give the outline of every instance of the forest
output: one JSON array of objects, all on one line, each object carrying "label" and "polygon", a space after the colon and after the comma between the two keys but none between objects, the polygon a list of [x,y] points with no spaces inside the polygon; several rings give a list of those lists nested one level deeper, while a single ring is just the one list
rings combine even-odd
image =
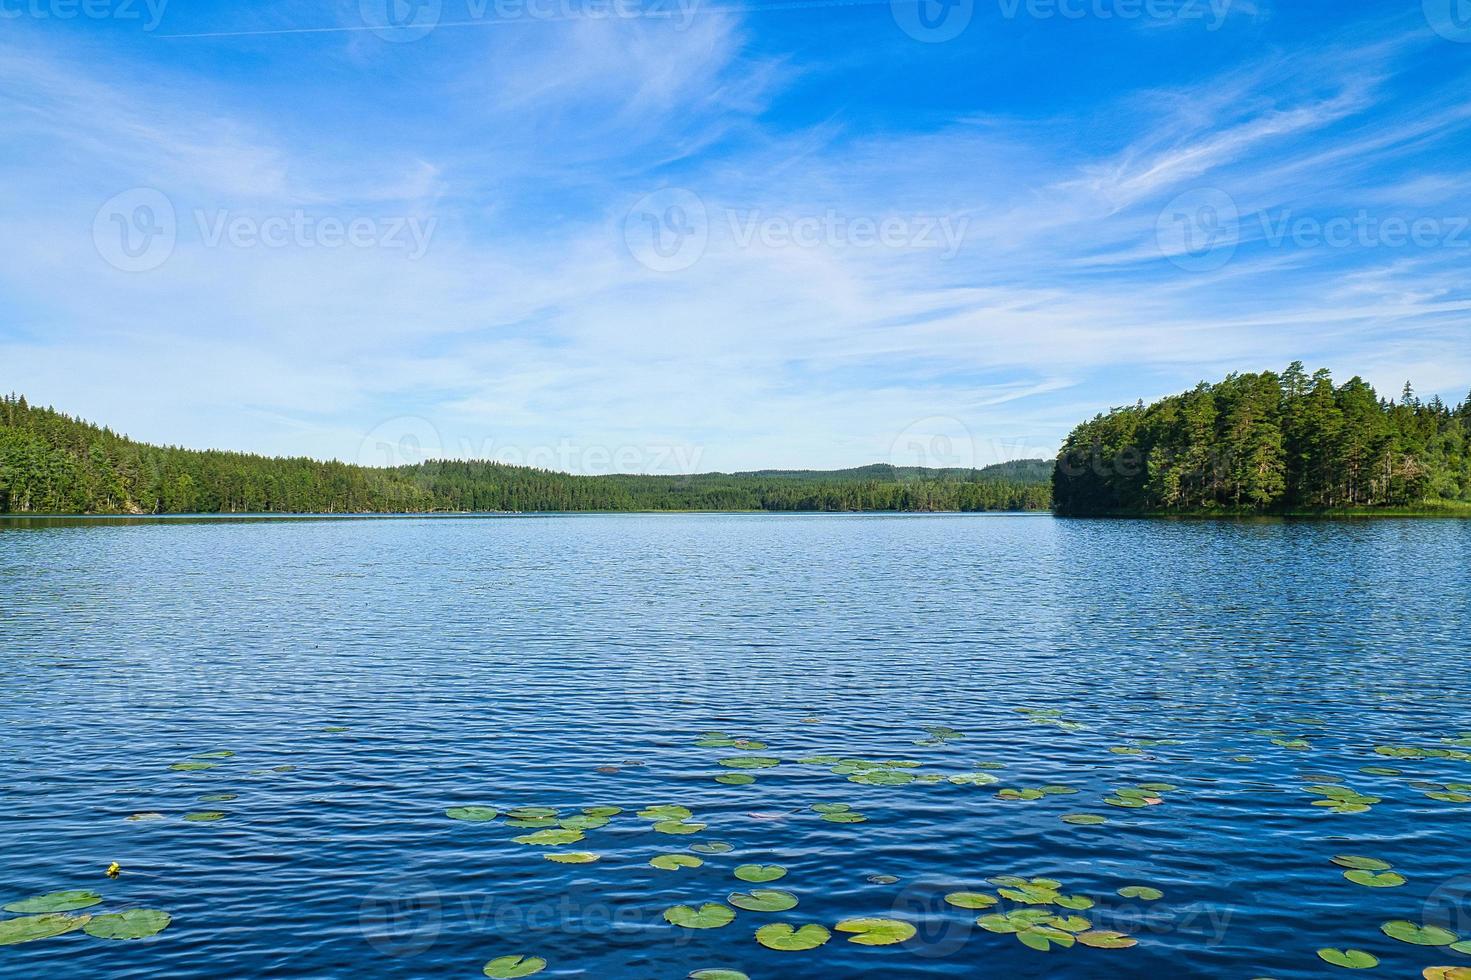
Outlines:
[{"label": "forest", "polygon": [[1065,515],[1244,513],[1278,513],[1405,509],[1460,511],[1471,498],[1471,397],[1455,408],[1435,398],[1422,402],[1407,383],[1398,399],[1383,399],[1359,376],[1337,386],[1327,369],[1308,374],[1300,361],[1280,373],[1237,374],[1154,403],[1117,408],[1075,427],[1061,450],[1052,479],[1055,511]]},{"label": "forest", "polygon": [[13,395],[0,398],[0,514],[336,513],[385,513],[547,511],[966,511],[1047,509],[1052,462],[1030,459],[974,470],[919,469],[877,465],[841,471],[763,471],[730,474],[582,476],[482,461],[430,461],[414,466],[382,469],[302,458],[274,458],[231,452],[193,450],[144,444]]}]

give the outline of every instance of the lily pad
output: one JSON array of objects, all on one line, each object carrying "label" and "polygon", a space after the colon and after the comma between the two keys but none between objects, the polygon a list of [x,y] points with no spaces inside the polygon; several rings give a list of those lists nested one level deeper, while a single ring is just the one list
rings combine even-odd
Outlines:
[{"label": "lily pad", "polygon": [[1433,966],[1424,968],[1421,976],[1427,980],[1471,980],[1471,967],[1445,966]]},{"label": "lily pad", "polygon": [[679,820],[666,820],[654,823],[652,829],[656,832],[673,835],[686,835],[693,834],[705,829],[707,825],[702,823],[687,822]]},{"label": "lily pad", "polygon": [[1120,932],[1108,930],[1083,931],[1076,935],[1076,940],[1084,945],[1092,948],[1109,949],[1129,948],[1137,945],[1137,940]]},{"label": "lily pad", "polygon": [[735,892],[728,896],[728,902],[737,908],[757,912],[782,912],[794,908],[799,904],[796,896],[784,891],[767,889],[754,889],[749,892]]},{"label": "lily pad", "polygon": [[756,931],[755,938],[762,945],[773,950],[786,951],[802,951],[816,948],[828,942],[831,936],[829,930],[819,924],[807,924],[797,927],[787,923],[772,923],[761,927]]},{"label": "lily pad", "polygon": [[691,817],[692,813],[688,808],[677,805],[656,805],[638,811],[638,816],[655,821],[682,821]]},{"label": "lily pad", "polygon": [[507,816],[513,819],[540,819],[555,818],[559,812],[554,808],[538,806],[519,806],[506,811]]},{"label": "lily pad", "polygon": [[609,821],[607,817],[580,814],[558,820],[558,825],[565,829],[587,830],[600,828],[606,825]]},{"label": "lily pad", "polygon": [[204,794],[198,797],[197,801],[203,803],[228,802],[236,800],[239,794],[229,793],[214,793],[212,794]]},{"label": "lily pad", "polygon": [[213,822],[221,820],[227,817],[225,813],[218,811],[198,811],[185,814],[183,820],[191,822]]},{"label": "lily pad", "polygon": [[854,918],[840,921],[834,927],[837,931],[854,934],[848,939],[850,943],[873,946],[892,945],[903,942],[913,937],[916,933],[915,927],[909,923],[894,919],[880,918]]},{"label": "lily pad", "polygon": [[1073,825],[1086,826],[1094,826],[1108,823],[1107,817],[1101,815],[1086,813],[1070,813],[1062,816],[1061,818],[1063,822]]},{"label": "lily pad", "polygon": [[446,810],[445,815],[452,819],[470,822],[481,822],[493,820],[500,814],[494,808],[482,806],[466,806],[464,807],[453,807]]},{"label": "lily pad", "polygon": [[1163,897],[1163,892],[1158,889],[1148,886],[1139,886],[1126,886],[1117,890],[1120,897],[1138,899],[1144,901],[1156,901]]},{"label": "lily pad", "polygon": [[147,909],[132,909],[117,913],[94,915],[83,927],[83,931],[96,938],[112,940],[131,940],[147,938],[161,933],[171,922],[170,914],[161,910]]},{"label": "lily pad", "polygon": [[580,830],[561,828],[548,828],[512,838],[513,842],[535,846],[555,846],[573,843],[583,840],[585,835]]},{"label": "lily pad", "polygon": [[961,891],[946,894],[943,899],[947,904],[959,908],[971,910],[993,907],[998,903],[998,899],[990,894],[977,892]]},{"label": "lily pad", "polygon": [[755,756],[743,756],[741,757],[733,757],[717,760],[719,765],[731,768],[744,769],[761,769],[775,767],[781,764],[778,758]]},{"label": "lily pad", "polygon": [[1354,883],[1368,887],[1396,887],[1406,884],[1406,879],[1401,875],[1392,871],[1380,873],[1363,870],[1348,870],[1343,873],[1343,877]]},{"label": "lily pad", "polygon": [[4,911],[16,913],[31,914],[68,912],[92,907],[99,904],[104,900],[97,893],[87,890],[72,890],[56,892],[11,903],[4,906]]},{"label": "lily pad", "polygon": [[900,880],[897,876],[886,874],[875,874],[867,877],[866,880],[870,883],[880,885],[886,885],[896,883]]},{"label": "lily pad", "polygon": [[730,907],[715,903],[706,903],[697,909],[684,905],[671,907],[663,913],[664,917],[670,924],[692,929],[709,929],[723,927],[734,920],[735,912]]},{"label": "lily pad", "polygon": [[811,810],[820,814],[828,814],[846,812],[852,809],[851,805],[843,803],[817,803],[810,806]]},{"label": "lily pad", "polygon": [[747,974],[739,971],[722,969],[699,969],[688,974],[689,980],[750,980]]},{"label": "lily pad", "polygon": [[150,811],[144,812],[134,813],[124,819],[135,822],[144,821],[152,821],[165,819],[164,814],[157,812]]},{"label": "lily pad", "polygon": [[223,759],[233,757],[235,752],[227,750],[220,750],[197,754],[191,758],[202,760]]},{"label": "lily pad", "polygon": [[169,770],[184,772],[203,771],[215,768],[218,764],[207,762],[179,762],[169,766]]},{"label": "lily pad", "polygon": [[689,849],[694,852],[705,854],[716,854],[727,853],[733,849],[732,845],[723,841],[709,841],[691,845]]},{"label": "lily pad", "polygon": [[821,819],[828,822],[842,824],[851,824],[865,822],[868,818],[863,814],[851,811],[844,811],[846,812],[826,813],[821,815]]},{"label": "lily pad", "polygon": [[747,773],[726,773],[714,776],[714,781],[727,785],[749,785],[756,782],[756,777]]},{"label": "lily pad", "polygon": [[1457,941],[1457,935],[1439,926],[1423,926],[1404,920],[1395,920],[1383,923],[1380,930],[1391,938],[1410,944],[1429,946],[1449,946]]},{"label": "lily pad", "polygon": [[91,916],[73,916],[56,913],[33,915],[0,921],[0,946],[17,944],[49,938],[67,933],[84,926],[89,920]]},{"label": "lily pad", "polygon": [[776,865],[743,864],[734,869],[734,876],[740,880],[752,883],[765,883],[775,881],[785,876],[787,872],[786,868]]},{"label": "lily pad", "polygon": [[1366,969],[1376,967],[1380,962],[1376,956],[1361,950],[1353,949],[1344,950],[1332,948],[1324,948],[1317,951],[1318,957],[1331,965],[1351,969]]},{"label": "lily pad", "polygon": [[1379,859],[1353,855],[1337,855],[1332,858],[1332,863],[1345,868],[1367,871],[1386,871],[1393,867],[1390,863]]},{"label": "lily pad", "polygon": [[547,853],[542,855],[544,859],[557,863],[572,864],[585,864],[599,861],[600,855],[592,852],[558,852],[556,853]]},{"label": "lily pad", "polygon": [[1062,930],[1048,926],[1035,926],[1016,933],[1018,940],[1029,947],[1044,952],[1049,951],[1052,945],[1056,945],[1066,948],[1071,948],[1076,941],[1073,935]]},{"label": "lily pad", "polygon": [[546,968],[548,962],[539,956],[507,955],[490,960],[483,968],[483,973],[494,980],[515,980],[538,973]]},{"label": "lily pad", "polygon": [[595,806],[583,808],[582,812],[588,816],[610,818],[624,812],[620,806]]},{"label": "lily pad", "polygon": [[695,868],[703,865],[703,859],[690,854],[675,853],[655,855],[648,863],[653,867],[660,870],[675,871],[681,868]]}]

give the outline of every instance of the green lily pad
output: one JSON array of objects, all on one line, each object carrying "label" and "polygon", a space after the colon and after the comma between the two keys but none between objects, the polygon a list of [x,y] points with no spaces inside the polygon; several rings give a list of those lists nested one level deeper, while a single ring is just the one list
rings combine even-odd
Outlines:
[{"label": "green lily pad", "polygon": [[1458,938],[1454,933],[1437,926],[1423,926],[1404,920],[1396,920],[1383,923],[1380,930],[1391,938],[1410,944],[1429,946],[1448,946],[1456,942]]},{"label": "green lily pad", "polygon": [[802,951],[816,948],[829,941],[831,934],[825,927],[815,924],[807,924],[797,927],[787,923],[772,923],[761,927],[756,931],[755,938],[762,945],[773,950],[786,951]]},{"label": "green lily pad", "polygon": [[916,933],[915,927],[909,923],[898,920],[883,918],[854,918],[840,921],[834,927],[837,931],[854,934],[847,941],[857,944],[873,946],[892,945],[903,942],[913,937]]},{"label": "green lily pad", "polygon": [[882,770],[880,771],[859,773],[848,776],[849,781],[868,785],[887,786],[893,786],[906,785],[915,781],[915,776],[911,773]]},{"label": "green lily pad", "polygon": [[483,806],[466,806],[464,807],[453,807],[446,810],[445,815],[452,819],[470,822],[481,822],[493,820],[499,815],[496,809]]},{"label": "green lily pad", "polygon": [[1461,941],[1451,944],[1449,948],[1457,952],[1471,955],[1471,939],[1465,941]]},{"label": "green lily pad", "polygon": [[723,927],[734,920],[735,912],[730,907],[715,903],[705,903],[698,910],[686,905],[674,906],[664,911],[663,916],[670,924],[692,929],[709,929]]},{"label": "green lily pad", "polygon": [[787,872],[786,868],[776,865],[743,864],[734,869],[734,876],[743,881],[754,883],[765,883],[777,880],[785,876]]},{"label": "green lily pad", "polygon": [[554,808],[538,806],[521,806],[505,811],[508,817],[514,819],[542,819],[555,818],[559,812]]},{"label": "green lily pad", "polygon": [[817,803],[810,806],[811,811],[821,814],[830,814],[851,811],[851,805],[843,803]]},{"label": "green lily pad", "polygon": [[761,769],[775,767],[781,764],[778,758],[755,756],[743,756],[741,757],[732,757],[716,760],[719,765],[731,768],[744,769]]},{"label": "green lily pad", "polygon": [[1393,867],[1390,863],[1379,859],[1353,855],[1337,855],[1332,858],[1332,863],[1345,868],[1367,871],[1386,871]]},{"label": "green lily pad", "polygon": [[1396,887],[1404,885],[1407,881],[1404,877],[1396,872],[1391,871],[1379,873],[1363,870],[1348,870],[1343,873],[1343,877],[1354,883],[1368,887]]},{"label": "green lily pad", "polygon": [[869,883],[881,885],[886,885],[896,883],[900,880],[897,876],[886,874],[875,874],[867,877],[866,879]]},{"label": "green lily pad", "polygon": [[152,821],[165,819],[164,814],[157,812],[150,811],[146,812],[133,813],[124,819],[135,822],[144,821]]},{"label": "green lily pad", "polygon": [[945,894],[944,900],[947,904],[959,908],[971,910],[993,907],[998,903],[998,899],[990,894],[977,892],[962,891]]},{"label": "green lily pad", "polygon": [[646,808],[638,811],[638,816],[655,821],[681,821],[690,818],[693,814],[688,808],[677,805],[659,805]]},{"label": "green lily pad", "polygon": [[131,909],[118,913],[95,915],[83,927],[84,932],[96,938],[112,940],[131,940],[147,938],[161,933],[171,922],[170,914],[161,910],[145,909]]},{"label": "green lily pad", "polygon": [[216,811],[198,811],[185,814],[183,820],[191,822],[213,822],[221,820],[228,816],[224,812]]},{"label": "green lily pad", "polygon": [[729,895],[727,901],[733,906],[740,909],[757,912],[782,912],[794,908],[799,904],[796,896],[784,891],[767,889],[754,889],[749,892],[736,892]]},{"label": "green lily pad", "polygon": [[580,814],[558,820],[558,825],[565,829],[585,830],[596,829],[607,825],[609,821],[607,817]]},{"label": "green lily pad", "polygon": [[1074,895],[1070,896],[1060,896],[1056,898],[1052,904],[1058,905],[1060,907],[1072,910],[1085,910],[1093,907],[1095,903],[1092,899],[1081,895]]},{"label": "green lily pad", "polygon": [[1109,821],[1106,816],[1088,813],[1070,813],[1062,816],[1062,821],[1071,825],[1086,826],[1095,826],[1105,824]]},{"label": "green lily pad", "polygon": [[608,806],[596,806],[583,808],[582,812],[588,816],[610,818],[623,812],[622,808],[615,806]]},{"label": "green lily pad", "polygon": [[169,770],[184,772],[202,771],[211,769],[216,767],[217,763],[203,762],[180,762],[169,765]]},{"label": "green lily pad", "polygon": [[1017,887],[1003,887],[998,890],[998,894],[1012,901],[1029,905],[1046,905],[1053,904],[1060,896],[1055,889],[1037,886],[1033,884],[1027,884]]},{"label": "green lily pad", "polygon": [[197,802],[205,803],[224,802],[234,801],[238,798],[238,794],[230,793],[215,793],[211,794],[203,794],[197,798]]},{"label": "green lily pad", "polygon": [[697,853],[708,854],[718,854],[730,852],[733,848],[732,844],[722,841],[709,841],[691,845],[689,850]]},{"label": "green lily pad", "polygon": [[652,828],[655,832],[673,835],[686,835],[693,834],[705,829],[707,825],[702,823],[695,823],[678,820],[666,820],[654,823]]},{"label": "green lily pad", "polygon": [[825,813],[821,815],[821,819],[827,822],[842,824],[851,824],[865,822],[868,818],[863,814],[851,811],[831,813]]},{"label": "green lily pad", "polygon": [[1044,952],[1049,951],[1052,945],[1056,945],[1066,948],[1071,948],[1076,941],[1073,935],[1062,930],[1047,926],[1036,926],[1016,932],[1018,940],[1029,947]]},{"label": "green lily pad", "polygon": [[336,734],[343,733],[350,730],[348,726],[327,726],[320,729],[321,733]]},{"label": "green lily pad", "polygon": [[677,853],[655,855],[648,863],[653,867],[661,870],[674,871],[683,868],[695,868],[703,865],[703,859],[689,854]]},{"label": "green lily pad", "polygon": [[1033,801],[1041,799],[1046,795],[1041,790],[1030,788],[1023,789],[1005,788],[996,792],[996,798],[1011,801]]},{"label": "green lily pad", "polygon": [[1076,935],[1090,930],[1092,926],[1091,921],[1081,916],[1056,916],[1049,920],[1047,925]]},{"label": "green lily pad", "polygon": [[689,980],[750,980],[747,974],[739,971],[722,969],[699,969],[688,974]]},{"label": "green lily pad", "polygon": [[507,955],[490,960],[483,968],[483,973],[494,980],[515,980],[538,973],[546,968],[548,962],[539,956]]},{"label": "green lily pad", "polygon": [[1397,776],[1402,774],[1401,770],[1387,767],[1369,766],[1361,767],[1359,771],[1365,774],[1381,776]]},{"label": "green lily pad", "polygon": [[558,819],[551,817],[529,818],[517,818],[509,817],[505,822],[505,826],[520,829],[539,829],[559,826]]},{"label": "green lily pad", "polygon": [[1127,797],[1113,796],[1105,798],[1104,802],[1109,805],[1124,808],[1142,808],[1149,805],[1141,799]]},{"label": "green lily pad", "polygon": [[561,828],[548,828],[512,838],[513,842],[535,846],[558,846],[577,842],[583,840],[585,835],[580,830]]},{"label": "green lily pad", "polygon": [[99,904],[104,900],[97,893],[87,890],[72,890],[56,892],[11,903],[4,906],[4,911],[16,913],[32,914],[68,912],[92,907]]},{"label": "green lily pad", "polygon": [[573,864],[585,864],[599,861],[600,855],[592,852],[578,852],[566,852],[548,853],[541,855],[545,859],[556,863]]},{"label": "green lily pad", "polygon": [[202,760],[223,759],[233,757],[235,752],[227,750],[216,751],[201,753],[194,756],[191,758]]},{"label": "green lily pad", "polygon": [[91,916],[73,916],[55,913],[28,916],[0,921],[0,946],[11,945],[55,937],[85,926]]},{"label": "green lily pad", "polygon": [[1120,932],[1108,930],[1084,931],[1076,935],[1076,940],[1084,945],[1092,948],[1107,949],[1113,949],[1128,948],[1137,945],[1137,940]]},{"label": "green lily pad", "polygon": [[1158,889],[1148,886],[1139,886],[1126,886],[1117,890],[1120,897],[1131,898],[1147,901],[1155,901],[1163,897],[1163,892]]},{"label": "green lily pad", "polygon": [[728,785],[749,785],[756,782],[756,777],[747,773],[726,773],[714,776],[714,781]]},{"label": "green lily pad", "polygon": [[1000,779],[984,771],[951,775],[947,777],[948,782],[957,785],[973,785],[978,786],[996,784]]},{"label": "green lily pad", "polygon": [[1330,948],[1324,948],[1317,951],[1318,957],[1331,965],[1352,969],[1366,969],[1376,967],[1380,962],[1377,957],[1362,950],[1352,949],[1345,950]]}]

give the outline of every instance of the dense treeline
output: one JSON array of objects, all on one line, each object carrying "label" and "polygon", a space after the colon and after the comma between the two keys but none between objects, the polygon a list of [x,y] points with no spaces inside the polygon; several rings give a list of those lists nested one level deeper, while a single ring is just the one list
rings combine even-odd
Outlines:
[{"label": "dense treeline", "polygon": [[380,469],[302,458],[270,458],[245,454],[152,446],[12,396],[0,399],[0,513],[376,513],[470,511],[796,510],[957,511],[1045,509],[1050,502],[1050,464],[1035,459],[977,470],[928,470],[880,465],[836,472],[788,471],[682,476],[580,476],[487,462],[433,461],[416,466]]},{"label": "dense treeline", "polygon": [[1081,514],[1236,511],[1258,512],[1423,506],[1440,501],[1471,501],[1471,398],[1455,409],[1436,398],[1422,403],[1408,384],[1398,400],[1384,400],[1358,376],[1337,386],[1326,369],[1308,375],[1299,361],[1282,373],[1238,374],[1156,403],[1115,409],[1075,428],[1059,454],[1053,478],[1054,504],[1059,513]]}]

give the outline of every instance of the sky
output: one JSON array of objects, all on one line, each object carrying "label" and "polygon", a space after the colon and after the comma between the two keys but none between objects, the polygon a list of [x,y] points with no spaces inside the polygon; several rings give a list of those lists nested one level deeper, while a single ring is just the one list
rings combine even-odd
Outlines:
[{"label": "sky", "polygon": [[1292,361],[1458,403],[1471,385],[1471,0],[1336,3],[1268,0],[384,0],[255,4],[170,0],[0,0],[0,387],[153,443],[394,464],[436,456],[488,458],[578,472],[832,468],[873,463],[967,466],[1054,454],[1072,425],[1110,407],[1157,398],[1236,371],[1280,370]]}]

